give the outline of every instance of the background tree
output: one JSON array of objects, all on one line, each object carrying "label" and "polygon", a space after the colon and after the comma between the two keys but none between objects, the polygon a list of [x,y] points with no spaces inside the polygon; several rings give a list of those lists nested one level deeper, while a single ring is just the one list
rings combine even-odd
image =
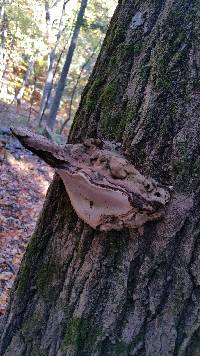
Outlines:
[{"label": "background tree", "polygon": [[154,177],[164,184],[174,185],[174,192],[163,221],[146,225],[143,237],[133,230],[97,232],[79,220],[71,206],[61,180],[56,176],[49,190],[45,204],[16,281],[7,313],[2,326],[1,355],[24,355],[37,354],[60,355],[200,355],[200,331],[199,256],[200,250],[199,235],[200,231],[199,140],[200,123],[199,116],[199,43],[200,21],[199,0],[164,0],[159,2],[126,0],[120,2],[112,20],[93,72],[83,94],[70,136],[70,142],[78,142],[88,136],[114,140],[121,142],[124,150],[132,163],[143,173]]},{"label": "background tree", "polygon": [[[2,2],[0,21],[0,33],[1,31],[0,43],[1,51],[0,76],[2,80],[0,84],[0,101],[13,104],[18,93],[23,93],[23,98],[21,108],[21,113],[27,115],[25,108],[33,103],[32,110],[34,114],[30,122],[31,127],[36,128],[38,125],[37,118],[41,126],[44,116],[47,117],[52,99],[55,93],[56,83],[58,83],[65,60],[64,55],[68,49],[73,32],[80,4],[75,0],[61,0],[55,1],[47,0],[33,0],[31,3],[27,0],[15,0],[17,1]],[[64,89],[64,98],[61,102],[60,107],[59,114],[55,129],[59,130],[62,124],[68,115],[69,104],[75,81],[87,59],[104,37],[109,20],[114,10],[115,5],[115,1],[111,0],[106,1],[92,0],[88,4],[83,24],[80,33],[68,76],[67,84]],[[95,62],[99,49],[99,47],[90,63],[85,69],[78,83],[71,110],[73,118],[80,99],[80,95],[86,83]],[[34,70],[29,71],[29,78],[25,84],[26,73],[30,63],[30,58],[33,58],[36,72],[38,75],[35,82]],[[32,94],[34,90],[34,95],[37,100],[32,101]]]},{"label": "background tree", "polygon": [[[65,9],[67,4],[69,0],[64,0],[59,20],[58,30],[55,43],[53,47],[53,49],[49,38],[50,26],[49,21],[50,23],[50,12],[49,5],[48,1],[45,2],[46,24],[47,29],[48,51],[48,67],[46,80],[44,86],[43,93],[40,105],[39,116],[39,125],[41,125],[42,120],[48,105],[49,100],[53,86],[54,70],[54,66],[56,58],[56,53],[59,42],[64,31],[66,26],[63,27],[63,18],[65,14]],[[50,10],[52,10],[56,4],[54,3]],[[53,24],[55,20],[54,20],[52,24],[53,27]]]},{"label": "background tree", "polygon": [[[7,2],[4,6],[4,13],[7,19],[6,34],[4,31],[4,62],[0,69],[1,69],[0,75],[5,81],[5,85],[7,90],[9,81],[12,82],[12,86],[15,92],[18,92],[23,85],[26,70],[29,65],[30,57],[35,58],[36,54],[40,54],[43,48],[42,41],[42,32],[40,26],[40,21],[36,21],[36,15],[34,7],[34,4],[28,4],[26,0],[19,0],[15,2]],[[36,7],[38,11],[41,6],[40,1]],[[3,89],[3,82],[0,89]],[[19,80],[15,80],[17,75]],[[2,27],[4,22],[1,21]]]},{"label": "background tree", "polygon": [[71,119],[72,113],[72,109],[74,98],[75,98],[78,86],[78,85],[80,81],[84,71],[90,63],[90,62],[95,54],[98,48],[98,45],[91,54],[90,56],[83,65],[73,87],[70,100],[69,107],[68,115],[66,119],[63,123],[61,127],[60,133],[62,133],[63,130],[67,124]]},{"label": "background tree", "polygon": [[52,102],[47,122],[47,126],[52,130],[54,126],[56,121],[56,117],[59,107],[61,98],[63,94],[64,89],[70,67],[72,60],[75,48],[76,48],[78,38],[83,21],[84,15],[86,8],[87,4],[87,0],[81,0],[80,8],[78,13],[77,18],[73,32],[70,44],[62,70],[56,89],[55,95]]}]

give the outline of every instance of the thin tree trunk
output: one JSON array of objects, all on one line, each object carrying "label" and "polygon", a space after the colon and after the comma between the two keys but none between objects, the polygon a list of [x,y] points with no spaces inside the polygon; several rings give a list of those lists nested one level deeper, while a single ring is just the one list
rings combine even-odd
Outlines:
[{"label": "thin tree trunk", "polygon": [[52,130],[54,128],[56,120],[56,116],[59,108],[61,97],[62,97],[69,70],[72,60],[74,52],[77,42],[79,34],[82,24],[84,15],[88,0],[81,0],[81,2],[80,9],[78,14],[77,19],[71,41],[67,54],[65,61],[56,90],[55,95],[53,99],[48,118],[47,122],[47,126]]},{"label": "thin tree trunk", "polygon": [[[49,98],[50,98],[53,86],[54,71],[54,67],[56,56],[57,47],[58,47],[60,39],[66,27],[66,26],[62,29],[61,29],[63,17],[65,12],[65,8],[67,3],[69,0],[63,2],[63,4],[62,11],[59,23],[59,29],[54,47],[51,51],[50,47],[49,53],[48,68],[46,81],[44,87],[43,94],[40,107],[39,114],[39,125],[40,127],[46,110],[48,105]],[[46,16],[47,19],[50,15]],[[48,32],[49,30],[49,24],[48,26]],[[48,10],[48,15],[49,13],[49,8]],[[47,5],[46,8],[47,10]]]},{"label": "thin tree trunk", "polygon": [[44,88],[39,113],[39,125],[40,127],[46,110],[49,97],[50,97],[53,85],[53,67],[55,59],[55,54],[57,53],[53,50],[50,57],[50,61],[47,74],[47,77]]},{"label": "thin tree trunk", "polygon": [[50,47],[50,43],[49,36],[51,29],[51,22],[50,9],[49,0],[45,0],[45,11],[46,27],[46,33],[48,46]]},{"label": "thin tree trunk", "polygon": [[77,78],[74,86],[72,92],[70,100],[69,109],[68,115],[66,119],[63,123],[60,130],[60,134],[62,134],[62,132],[68,122],[71,120],[72,108],[74,97],[76,93],[79,82],[82,76],[84,70],[87,66],[92,58],[96,52],[96,51],[99,46],[99,44],[98,44],[89,57],[86,61],[81,68],[80,72]]},{"label": "thin tree trunk", "polygon": [[199,0],[163,0],[158,2],[127,0],[119,2],[91,77],[83,93],[79,109],[75,118],[69,141],[73,143],[82,141],[85,137],[97,137],[121,143],[126,156],[143,174],[152,176],[164,185],[173,185],[174,191],[161,222],[146,223],[143,236],[131,229],[107,232],[94,230],[79,219],[72,208],[61,179],[56,175],[47,195],[44,206],[15,283],[6,316],[3,321],[0,351],[1,355],[98,356],[134,355],[141,356],[200,356],[200,238],[200,145],[199,141],[200,129],[199,106],[200,85],[199,40],[200,29]]},{"label": "thin tree trunk", "polygon": [[4,23],[5,9],[5,2],[4,0],[1,4],[0,2],[0,13],[1,27],[1,43],[2,41],[2,29],[4,29]]},{"label": "thin tree trunk", "polygon": [[79,82],[83,71],[81,70],[77,79],[73,88],[71,96],[69,105],[69,109],[67,117],[63,123],[60,130],[60,134],[62,134],[63,130],[68,122],[71,120],[72,108],[74,98]]},{"label": "thin tree trunk", "polygon": [[1,37],[0,54],[0,70],[2,74],[1,75],[1,80],[3,79],[3,75],[5,67],[5,54],[6,48],[5,50],[6,45],[6,41],[8,25],[8,20],[7,15],[5,11],[5,5],[2,5],[1,10],[0,16],[1,14]]},{"label": "thin tree trunk", "polygon": [[2,69],[2,73],[0,79],[0,92],[1,92],[4,86],[4,80],[6,76],[7,71],[10,63],[12,59],[11,56],[13,50],[14,48],[15,38],[13,35],[11,43],[9,47],[9,53],[6,49],[4,52],[3,58],[4,57]]},{"label": "thin tree trunk", "polygon": [[22,84],[15,96],[15,99],[17,103],[17,106],[19,106],[21,105],[21,101],[23,97],[24,91],[28,83],[29,78],[32,73],[34,64],[34,59],[32,56],[29,61],[27,69],[24,76]]},{"label": "thin tree trunk", "polygon": [[44,110],[45,112],[47,98],[51,90],[53,77],[52,73],[53,69],[54,58],[55,56],[56,50],[55,48],[51,49],[50,39],[49,38],[49,34],[51,30],[51,18],[49,0],[45,0],[45,10],[46,30],[46,35],[48,47],[48,54],[47,61],[48,65],[47,76],[43,91],[43,93],[40,105],[39,116],[38,115],[39,122],[39,126],[41,126],[41,124],[44,114]]},{"label": "thin tree trunk", "polygon": [[[2,22],[5,11],[5,5],[7,5],[8,3],[6,0],[1,0],[0,5],[0,19]],[[13,1],[9,0],[11,1],[9,1],[9,5],[12,4]]]},{"label": "thin tree trunk", "polygon": [[2,19],[4,14],[5,4],[3,1],[0,5],[0,19]]},{"label": "thin tree trunk", "polygon": [[28,118],[27,123],[29,123],[31,119],[32,109],[33,111],[34,97],[34,92],[35,94],[37,80],[35,67],[35,63],[33,63],[33,71],[34,81],[33,90],[31,96],[30,103],[29,114]]}]

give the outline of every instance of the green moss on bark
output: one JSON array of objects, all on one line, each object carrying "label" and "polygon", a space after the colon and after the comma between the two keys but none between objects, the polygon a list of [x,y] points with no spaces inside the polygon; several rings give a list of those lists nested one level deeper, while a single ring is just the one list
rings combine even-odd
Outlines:
[{"label": "green moss on bark", "polygon": [[118,93],[118,87],[119,85],[117,80],[113,80],[104,87],[104,90],[101,96],[103,109],[109,109],[110,106],[114,101]]},{"label": "green moss on bark", "polygon": [[136,43],[133,43],[135,44],[129,43],[121,43],[117,48],[117,55],[118,61],[126,60],[130,60],[130,56],[131,58],[140,54],[142,49],[142,43],[138,43],[140,42]]},{"label": "green moss on bark", "polygon": [[56,288],[54,288],[53,283],[52,284],[54,278],[55,272],[55,266],[49,265],[42,265],[41,270],[40,268],[37,274],[36,284],[40,292],[44,299],[48,300],[46,301],[51,301],[55,299],[57,293],[56,292]]},{"label": "green moss on bark", "polygon": [[126,34],[126,29],[123,27],[118,25],[114,30],[113,36],[112,39],[112,43],[116,46],[120,44],[122,42],[124,42]]},{"label": "green moss on bark", "polygon": [[37,239],[35,235],[33,235],[32,239],[29,244],[27,248],[26,254],[26,258],[23,263],[22,266],[18,280],[17,289],[17,293],[21,296],[24,294],[27,289],[29,284],[30,284],[31,278],[31,266],[32,266],[35,259],[38,254],[39,248],[37,241]]},{"label": "green moss on bark", "polygon": [[25,263],[21,268],[18,281],[17,290],[16,290],[18,295],[21,296],[24,294],[27,288],[28,283],[30,280],[31,269],[29,265],[29,264]]},{"label": "green moss on bark", "polygon": [[85,107],[87,112],[89,113],[95,110],[96,102],[97,97],[100,95],[101,89],[104,82],[104,80],[100,79],[96,79],[92,84],[89,91],[88,91],[87,95],[85,99]]},{"label": "green moss on bark", "polygon": [[23,338],[25,338],[26,342],[30,342],[35,338],[37,334],[40,330],[41,329],[42,317],[38,312],[36,316],[36,314],[31,318],[27,320],[22,324],[21,331]]},{"label": "green moss on bark", "polygon": [[124,342],[120,341],[121,342],[117,342],[116,344],[112,346],[112,353],[113,355],[124,356],[129,356],[130,354],[129,349],[129,345]]},{"label": "green moss on bark", "polygon": [[77,318],[73,318],[68,321],[67,328],[62,342],[61,349],[62,355],[65,355],[65,350],[70,346],[76,345],[77,350],[80,350],[77,352],[81,352],[81,355],[85,356],[90,355],[91,351],[93,348],[98,336],[100,332],[96,327],[95,329],[90,320],[86,319]]}]

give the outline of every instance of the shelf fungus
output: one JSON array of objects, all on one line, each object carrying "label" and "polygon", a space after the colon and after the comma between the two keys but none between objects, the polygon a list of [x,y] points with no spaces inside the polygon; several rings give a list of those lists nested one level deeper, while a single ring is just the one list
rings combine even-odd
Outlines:
[{"label": "shelf fungus", "polygon": [[83,143],[75,144],[58,145],[41,136],[21,128],[11,128],[13,135],[18,138],[24,147],[30,150],[55,169],[63,181],[73,207],[80,218],[93,228],[107,231],[112,229],[119,230],[125,227],[136,229],[141,233],[146,222],[158,220],[163,217],[164,207],[170,198],[170,189],[164,187],[154,180],[144,176],[131,164],[127,160],[116,146],[108,142],[103,142],[98,139],[87,139]]}]

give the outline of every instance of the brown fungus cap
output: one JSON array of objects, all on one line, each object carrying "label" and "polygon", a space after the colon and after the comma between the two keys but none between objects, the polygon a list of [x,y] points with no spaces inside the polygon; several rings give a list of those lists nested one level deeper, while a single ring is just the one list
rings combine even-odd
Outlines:
[{"label": "brown fungus cap", "polygon": [[123,228],[132,228],[141,231],[146,222],[160,219],[163,214],[163,208],[170,199],[169,189],[165,188],[153,179],[144,176],[124,157],[123,153],[116,149],[114,144],[96,139],[87,139],[82,143],[63,146],[53,143],[42,136],[33,133],[27,130],[19,128],[11,128],[13,135],[17,137],[24,146],[36,154],[53,167],[60,176],[63,181],[72,204],[78,216],[85,222],[93,228],[107,231],[113,229],[119,230]]}]

